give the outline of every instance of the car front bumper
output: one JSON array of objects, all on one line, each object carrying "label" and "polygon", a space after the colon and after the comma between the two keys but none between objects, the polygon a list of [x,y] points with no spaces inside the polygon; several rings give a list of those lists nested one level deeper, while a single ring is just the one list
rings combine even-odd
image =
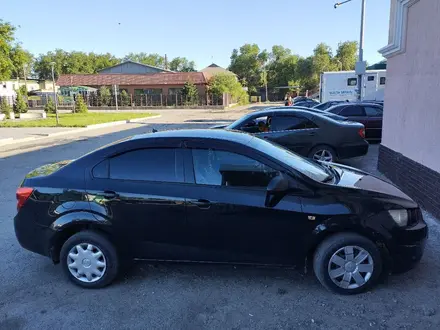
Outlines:
[{"label": "car front bumper", "polygon": [[358,157],[366,155],[368,152],[369,147],[369,143],[364,140],[357,143],[344,144],[337,148],[337,152],[339,160],[340,159],[344,159]]}]

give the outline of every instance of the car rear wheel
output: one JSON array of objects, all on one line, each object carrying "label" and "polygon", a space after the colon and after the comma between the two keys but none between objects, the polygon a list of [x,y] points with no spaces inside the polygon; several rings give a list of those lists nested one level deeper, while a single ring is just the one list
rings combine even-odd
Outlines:
[{"label": "car rear wheel", "polygon": [[371,241],[364,237],[354,233],[339,233],[329,237],[320,244],[315,252],[313,265],[315,274],[322,285],[331,291],[342,294],[354,294],[366,291],[376,283],[382,271],[382,260],[380,252],[377,246]]},{"label": "car rear wheel", "polygon": [[101,288],[111,283],[117,276],[119,267],[119,263],[117,253],[113,244],[104,236],[95,232],[89,231],[83,231],[71,236],[64,244],[61,250],[60,259],[65,272],[72,282],[82,287],[89,288]]},{"label": "car rear wheel", "polygon": [[335,151],[329,146],[324,145],[320,145],[315,147],[311,150],[308,157],[318,161],[330,162],[334,162],[338,159],[337,158]]}]

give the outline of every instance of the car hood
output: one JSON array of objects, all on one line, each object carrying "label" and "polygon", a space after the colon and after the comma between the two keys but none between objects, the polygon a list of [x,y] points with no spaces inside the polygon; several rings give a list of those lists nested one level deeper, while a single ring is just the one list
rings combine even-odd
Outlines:
[{"label": "car hood", "polygon": [[377,193],[388,196],[392,198],[402,200],[411,204],[415,207],[418,205],[407,195],[396,186],[368,173],[351,167],[338,164],[331,164],[330,166],[338,172],[340,179],[335,185],[341,187],[353,188],[375,193]]}]

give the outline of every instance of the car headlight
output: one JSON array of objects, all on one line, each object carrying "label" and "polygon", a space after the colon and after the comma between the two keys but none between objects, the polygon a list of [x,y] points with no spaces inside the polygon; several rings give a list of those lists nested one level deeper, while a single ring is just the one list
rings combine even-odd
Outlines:
[{"label": "car headlight", "polygon": [[400,209],[396,210],[388,210],[389,215],[390,215],[399,227],[403,227],[407,226],[408,222],[408,213],[406,209]]}]

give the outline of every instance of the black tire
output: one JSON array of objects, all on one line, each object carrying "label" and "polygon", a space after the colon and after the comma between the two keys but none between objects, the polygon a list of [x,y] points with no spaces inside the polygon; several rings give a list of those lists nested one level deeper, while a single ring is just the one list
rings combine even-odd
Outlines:
[{"label": "black tire", "polygon": [[[320,283],[329,290],[336,293],[345,295],[361,293],[370,289],[376,284],[382,272],[383,266],[383,262],[379,248],[369,239],[360,235],[353,233],[346,232],[344,233],[338,233],[331,236],[324,240],[317,248],[314,255],[313,264],[315,274]],[[330,277],[328,269],[330,260],[334,253],[346,246],[357,246],[367,251],[370,255],[373,261],[373,271],[370,278],[362,286],[355,288],[343,288],[334,283]]]},{"label": "black tire", "polygon": [[332,155],[332,162],[336,162],[338,160],[337,155],[334,149],[331,147],[327,145],[318,145],[311,149],[311,150],[308,155],[308,158],[314,159],[314,155],[318,152],[324,150]]},{"label": "black tire", "polygon": [[[91,231],[81,231],[70,237],[63,245],[60,254],[60,261],[65,272],[69,279],[75,284],[85,288],[101,288],[110,284],[117,277],[119,270],[119,258],[115,247],[104,235]],[[102,253],[105,259],[106,267],[104,273],[101,278],[93,282],[85,282],[80,280],[71,273],[68,266],[68,255],[71,249],[79,244],[91,244],[98,248]]]}]

